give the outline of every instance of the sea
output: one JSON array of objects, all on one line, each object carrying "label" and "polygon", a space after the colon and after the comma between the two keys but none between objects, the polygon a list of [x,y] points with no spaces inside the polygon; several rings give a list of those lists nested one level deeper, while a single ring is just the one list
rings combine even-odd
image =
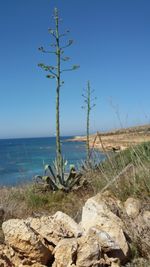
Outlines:
[{"label": "sea", "polygon": [[[44,175],[44,166],[47,164],[53,164],[56,157],[56,137],[49,137],[47,138],[39,138],[5,139],[0,139],[0,186],[14,186],[27,183],[31,181],[35,175]],[[80,142],[68,141],[72,137],[68,136],[61,138],[62,151],[64,159],[68,161],[67,167],[71,164],[75,165],[77,169],[79,169],[86,157],[86,150],[84,142]],[[98,157],[100,161],[106,157],[98,151]]]}]

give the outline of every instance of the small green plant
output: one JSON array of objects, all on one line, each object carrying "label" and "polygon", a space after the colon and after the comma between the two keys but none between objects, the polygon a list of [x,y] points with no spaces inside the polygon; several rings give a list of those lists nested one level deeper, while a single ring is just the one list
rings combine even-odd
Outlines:
[{"label": "small green plant", "polygon": [[74,165],[70,165],[70,167],[69,174],[66,170],[67,164],[67,160],[66,162],[63,158],[62,173],[58,174],[58,168],[56,159],[53,163],[53,167],[50,165],[46,165],[44,170],[44,174],[43,176],[39,176],[39,175],[34,177],[35,183],[38,185],[43,185],[43,187],[45,190],[50,189],[54,191],[61,190],[63,190],[67,192],[71,190],[75,185],[79,185],[79,182],[82,175],[81,174],[76,172]]}]

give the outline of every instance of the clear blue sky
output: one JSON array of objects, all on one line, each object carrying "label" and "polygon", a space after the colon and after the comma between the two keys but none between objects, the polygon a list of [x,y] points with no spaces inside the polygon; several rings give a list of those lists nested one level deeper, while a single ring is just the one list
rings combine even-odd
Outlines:
[{"label": "clear blue sky", "polygon": [[66,50],[66,55],[71,57],[70,64],[80,64],[80,69],[76,71],[65,73],[64,77],[65,83],[61,90],[61,131],[62,135],[72,135],[83,134],[85,131],[85,113],[81,108],[83,100],[81,96],[83,89],[86,85],[87,80],[89,80],[97,98],[96,106],[91,115],[91,132],[119,127],[120,123],[116,113],[119,113],[120,119],[123,126],[148,123],[150,122],[150,17],[150,0],[12,0],[0,0],[0,47],[0,138],[17,137],[47,136],[55,134],[55,82],[45,78],[45,73],[37,67],[38,62],[50,63],[54,63],[53,57],[44,55],[38,51],[38,47],[42,45],[48,46],[51,42],[51,38],[47,31],[52,25],[52,15],[54,7],[58,7],[61,17],[63,21],[61,25],[62,31],[67,28],[71,31],[69,38],[74,40],[74,44]]}]

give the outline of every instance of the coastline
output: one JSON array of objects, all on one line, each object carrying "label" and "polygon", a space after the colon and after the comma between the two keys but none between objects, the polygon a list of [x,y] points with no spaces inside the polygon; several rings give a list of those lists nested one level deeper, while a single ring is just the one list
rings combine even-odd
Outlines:
[{"label": "coastline", "polygon": [[[120,129],[108,132],[98,132],[95,134],[90,135],[89,141],[90,147],[90,148],[94,148],[99,150],[102,152],[114,151],[117,152],[124,150],[134,145],[137,145],[144,142],[150,141],[150,124],[146,125]],[[75,136],[74,138],[66,140],[69,142],[86,142],[86,136]]]}]

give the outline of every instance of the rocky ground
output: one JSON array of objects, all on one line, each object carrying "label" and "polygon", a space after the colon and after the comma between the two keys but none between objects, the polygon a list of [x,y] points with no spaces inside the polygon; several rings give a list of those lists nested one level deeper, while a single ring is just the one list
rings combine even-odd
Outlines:
[{"label": "rocky ground", "polygon": [[[113,196],[112,192],[106,191],[88,199],[83,207],[81,219],[79,223],[77,223],[65,213],[59,211],[51,216],[47,215],[30,217],[26,219],[11,219],[3,222],[2,229],[4,234],[5,240],[0,246],[0,267],[7,267],[12,266],[17,267],[29,266],[38,267],[46,266],[59,267],[108,267],[117,267],[125,265],[132,266],[148,267],[150,263],[150,207],[146,206],[144,210],[140,200],[136,198],[129,198],[124,202]],[[3,220],[4,212],[1,207],[1,220]],[[139,258],[130,263],[135,256]]]},{"label": "rocky ground", "polygon": [[[99,132],[99,135],[95,134],[90,136],[90,145],[91,149],[94,145],[94,148],[98,149],[104,152],[107,151],[118,151],[123,150],[134,145],[141,144],[139,143],[150,141],[150,125],[145,125],[143,126],[135,127],[124,129],[103,133]],[[86,141],[86,136],[77,136],[71,140],[69,141]]]}]

